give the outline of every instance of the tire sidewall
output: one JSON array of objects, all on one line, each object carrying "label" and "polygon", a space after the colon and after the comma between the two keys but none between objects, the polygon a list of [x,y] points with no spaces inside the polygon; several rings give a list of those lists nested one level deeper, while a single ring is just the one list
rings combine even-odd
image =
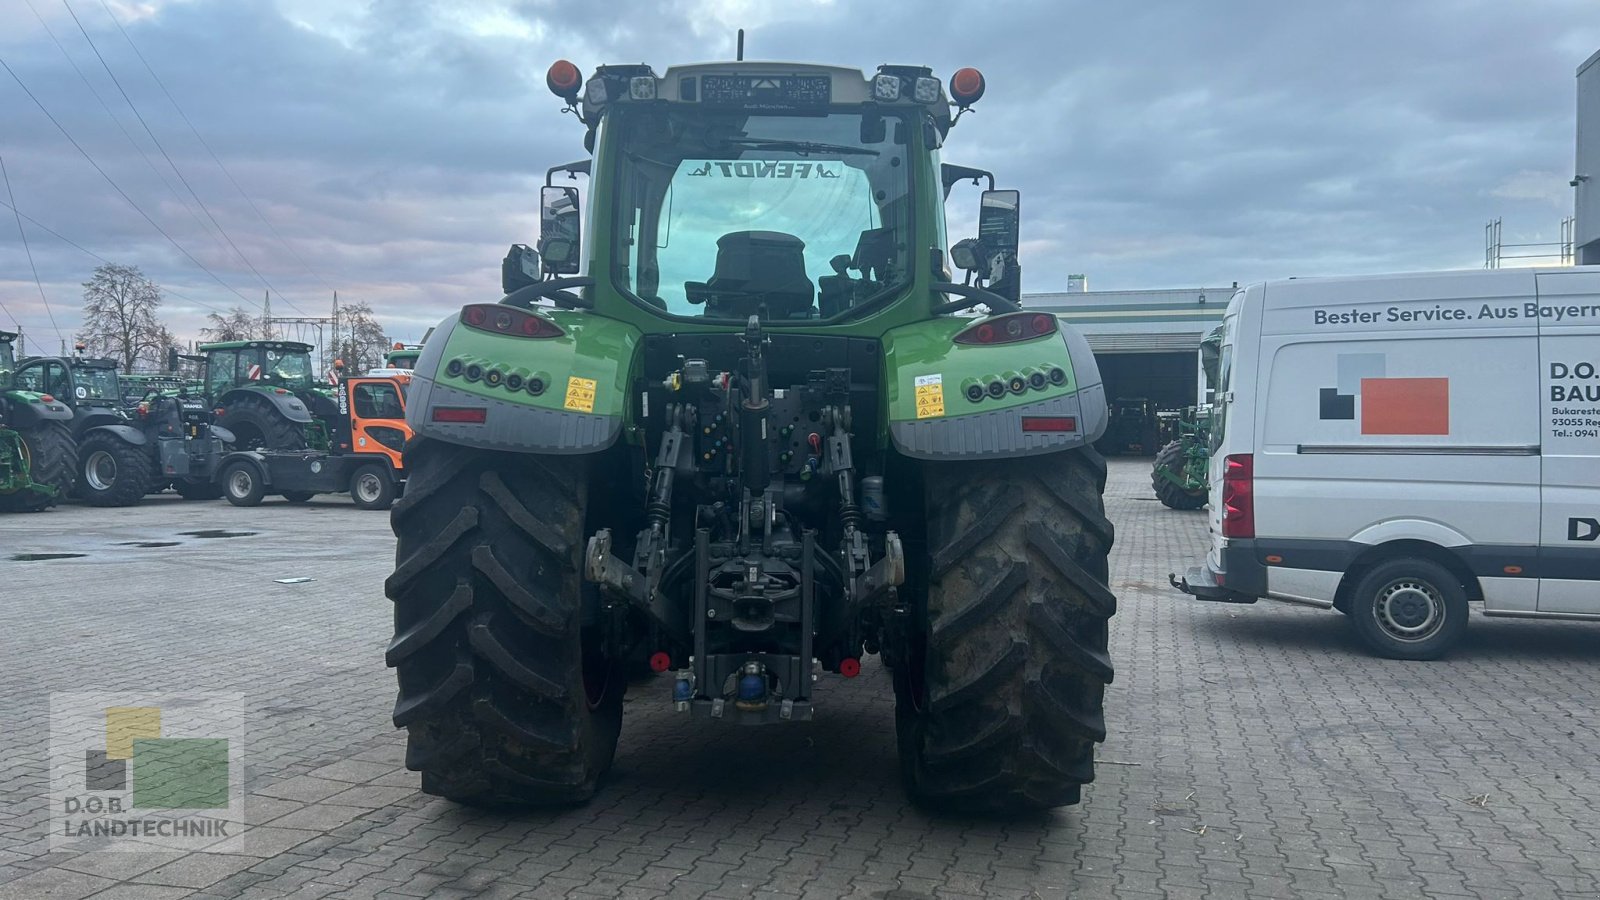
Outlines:
[{"label": "tire sidewall", "polygon": [[[254,465],[247,462],[236,462],[227,466],[221,473],[220,480],[223,486],[224,496],[232,505],[243,507],[258,505],[266,492],[261,476]],[[235,475],[242,472],[249,477],[249,490],[243,493],[236,492]]]},{"label": "tire sidewall", "polygon": [[[1427,559],[1407,558],[1380,563],[1362,576],[1352,591],[1349,617],[1359,636],[1372,652],[1391,659],[1420,661],[1437,659],[1446,654],[1463,636],[1468,624],[1469,609],[1465,593],[1458,579],[1442,565]],[[1442,622],[1421,640],[1404,640],[1390,633],[1382,623],[1379,610],[1379,595],[1400,580],[1415,581],[1437,593],[1441,601]]]},{"label": "tire sidewall", "polygon": [[[352,474],[348,491],[355,506],[365,510],[385,510],[392,506],[396,497],[396,491],[394,481],[387,470],[379,465],[370,463],[361,466]],[[377,479],[380,486],[377,496],[370,500],[364,499],[359,489],[363,479],[370,476]]]}]

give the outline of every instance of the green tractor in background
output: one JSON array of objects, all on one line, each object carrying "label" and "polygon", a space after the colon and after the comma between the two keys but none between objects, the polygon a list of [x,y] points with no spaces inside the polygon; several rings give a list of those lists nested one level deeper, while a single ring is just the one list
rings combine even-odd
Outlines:
[{"label": "green tractor in background", "polygon": [[79,357],[36,357],[23,360],[15,372],[16,383],[53,394],[72,410],[71,431],[77,445],[76,484],[72,495],[95,507],[134,506],[145,496],[172,487],[187,499],[215,499],[221,495],[210,480],[223,454],[223,442],[233,440],[233,434],[212,424],[213,414],[203,398],[182,392],[150,394],[127,407],[116,359]]},{"label": "green tractor in background", "polygon": [[[927,68],[883,65],[875,74],[823,65],[739,62],[673,67],[661,76],[645,65],[601,66],[588,81],[565,60],[550,67],[547,83],[585,125],[592,157],[549,170],[537,250],[515,244],[503,267],[503,299],[467,305],[425,340],[408,398],[407,492],[392,511],[398,562],[385,587],[395,606],[396,725],[408,729],[407,761],[427,792],[471,803],[572,803],[590,798],[614,758],[630,661],[642,658],[665,677],[639,685],[690,718],[741,724],[808,722],[829,692],[821,673],[859,676],[864,655],[878,654],[892,673],[902,777],[911,797],[933,807],[1007,812],[1072,804],[1094,776],[1094,744],[1104,738],[1103,691],[1114,675],[1106,640],[1116,600],[1106,584],[1113,530],[1103,511],[1105,461],[1090,446],[1108,419],[1103,384],[1086,340],[1051,314],[1020,309],[1019,193],[995,188],[992,173],[937,162],[948,131],[985,88],[976,69],[960,69],[946,88]],[[955,184],[986,179],[976,236],[946,248],[944,201]],[[590,175],[586,233],[577,188],[553,183],[557,173]]]},{"label": "green tractor in background", "polygon": [[198,350],[205,360],[205,392],[213,408],[219,410],[217,424],[234,434],[233,450],[328,450],[328,422],[340,415],[331,391],[315,376],[310,354],[313,348],[309,344],[287,341],[250,340],[199,345]]},{"label": "green tractor in background", "polygon": [[78,450],[70,428],[73,411],[56,398],[38,391],[26,390],[16,384],[15,333],[0,330],[0,512],[39,511],[54,505],[72,489]]},{"label": "green tractor in background", "polygon": [[[1157,455],[1152,468],[1152,485],[1157,498],[1167,507],[1180,510],[1200,509],[1208,503],[1208,466],[1210,457],[1214,402],[1186,409],[1179,423],[1179,437],[1163,446]],[[1222,336],[1222,326],[1216,326],[1203,340],[1200,347],[1202,368],[1206,375],[1209,391],[1218,383],[1218,365]]]}]

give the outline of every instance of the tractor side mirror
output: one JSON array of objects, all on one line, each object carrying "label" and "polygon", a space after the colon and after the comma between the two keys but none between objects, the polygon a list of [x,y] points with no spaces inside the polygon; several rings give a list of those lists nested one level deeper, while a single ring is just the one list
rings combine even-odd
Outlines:
[{"label": "tractor side mirror", "polygon": [[541,279],[540,259],[538,252],[524,244],[514,244],[504,259],[502,265],[502,287],[504,293],[509,294],[523,287],[538,283]]},{"label": "tractor side mirror", "polygon": [[580,252],[581,248],[579,196],[576,187],[560,186],[547,186],[541,189],[541,234],[538,251],[545,274],[576,274],[580,268]]},{"label": "tractor side mirror", "polygon": [[1020,267],[1017,257],[1020,239],[1020,192],[1015,190],[988,190],[981,195],[978,240],[988,259],[980,261],[980,268],[988,268],[989,290],[1020,303]]},{"label": "tractor side mirror", "polygon": [[169,347],[167,351],[166,366],[167,373],[177,373],[179,365],[179,353],[177,347]]}]

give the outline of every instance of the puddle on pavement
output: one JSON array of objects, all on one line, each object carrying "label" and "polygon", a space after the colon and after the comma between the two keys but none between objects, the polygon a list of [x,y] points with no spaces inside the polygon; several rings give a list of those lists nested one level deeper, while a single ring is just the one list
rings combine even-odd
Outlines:
[{"label": "puddle on pavement", "polygon": [[172,541],[130,541],[126,542],[119,542],[116,546],[123,546],[143,548],[162,548],[166,547],[179,546],[182,542]]},{"label": "puddle on pavement", "polygon": [[86,557],[86,553],[18,553],[9,557],[13,561],[40,561],[75,558]]},{"label": "puddle on pavement", "polygon": [[258,532],[238,531],[230,531],[218,529],[184,532],[180,535],[204,539],[232,538],[236,537],[253,536]]}]

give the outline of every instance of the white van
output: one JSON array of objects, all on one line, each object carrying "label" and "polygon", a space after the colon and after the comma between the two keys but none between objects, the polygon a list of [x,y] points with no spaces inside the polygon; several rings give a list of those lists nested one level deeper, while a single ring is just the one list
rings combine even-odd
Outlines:
[{"label": "white van", "polygon": [[1372,277],[1293,279],[1252,285],[1235,293],[1225,313],[1217,417],[1210,464],[1211,549],[1204,565],[1191,567],[1173,586],[1204,600],[1250,603],[1261,597],[1341,610],[1373,651],[1395,659],[1433,659],[1443,654],[1466,631],[1469,601],[1482,601],[1484,615],[1600,620],[1600,266],[1568,268],[1487,270]]}]

